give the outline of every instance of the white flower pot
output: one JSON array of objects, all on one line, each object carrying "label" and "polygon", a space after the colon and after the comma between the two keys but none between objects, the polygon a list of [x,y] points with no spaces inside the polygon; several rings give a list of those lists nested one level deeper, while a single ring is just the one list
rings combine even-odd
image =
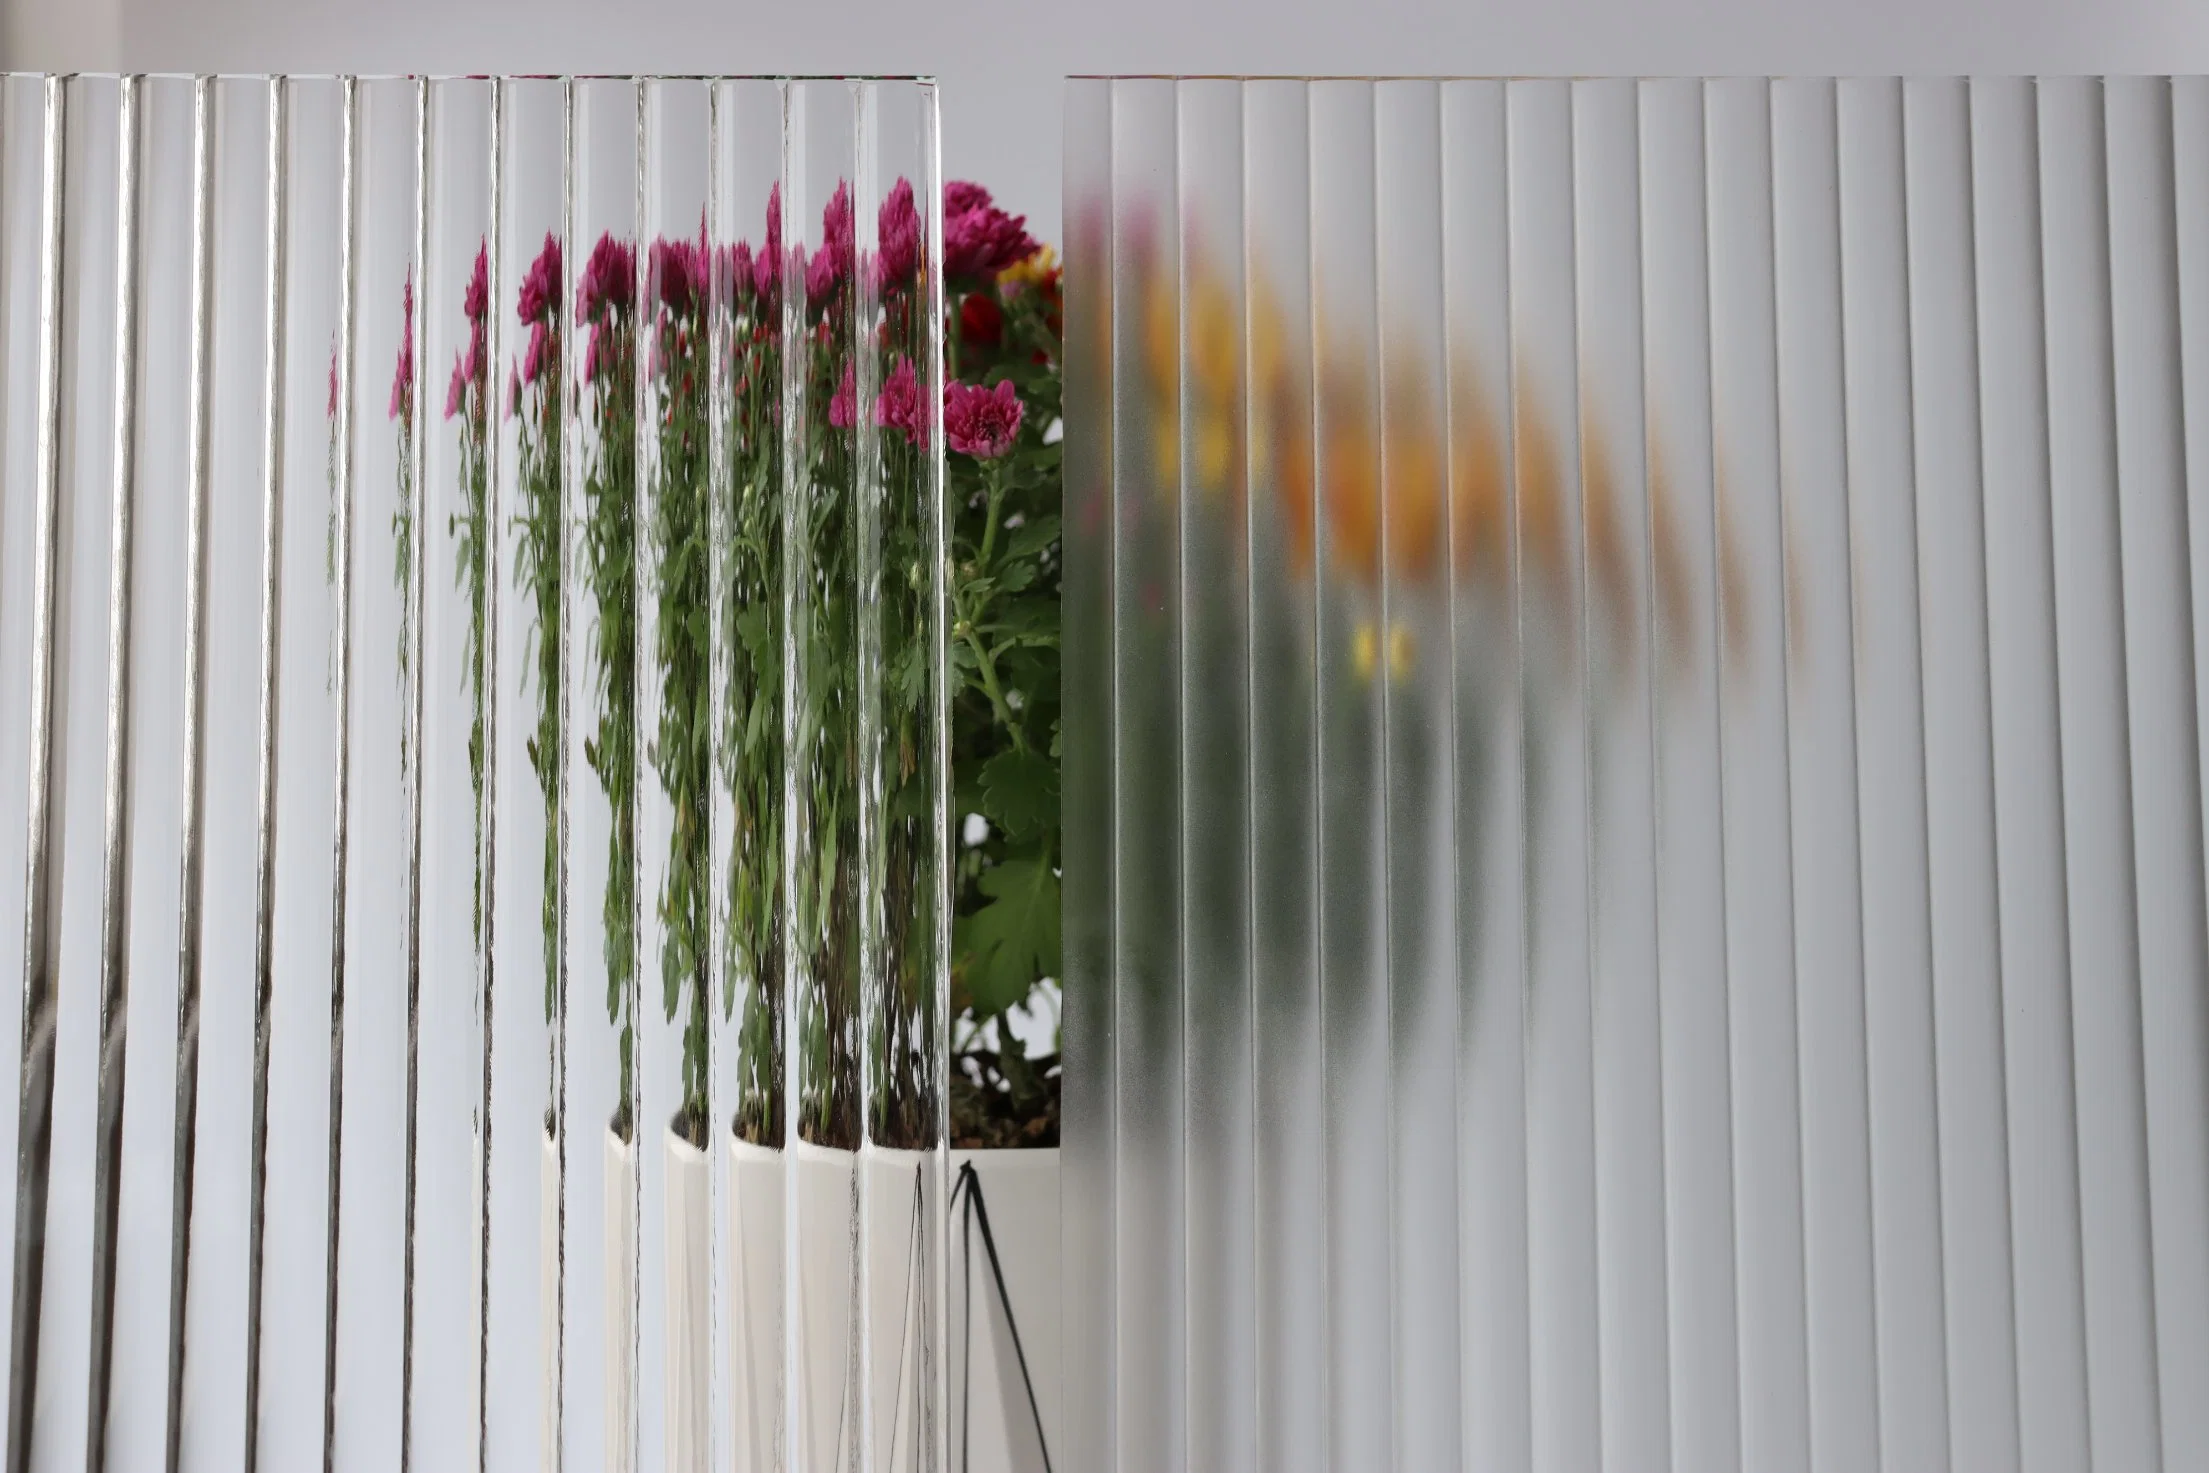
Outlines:
[{"label": "white flower pot", "polygon": [[670,1127],[664,1134],[665,1165],[664,1226],[664,1382],[665,1442],[668,1473],[707,1473],[711,1439],[711,1394],[710,1333],[713,1303],[710,1255],[711,1159]]},{"label": "white flower pot", "polygon": [[[1037,1412],[1056,1466],[1064,1466],[1068,1454],[1060,1441],[1061,1309],[1060,1154],[1057,1149],[953,1151],[950,1170],[955,1184],[962,1164],[974,1163],[1012,1310],[1008,1320],[977,1216],[970,1225],[963,1193],[948,1220],[950,1453],[953,1465],[975,1473],[1044,1473],[1044,1447],[1038,1443]],[[1012,1332],[1016,1326],[1029,1377],[1024,1382]],[[1036,1410],[1031,1410],[1028,1387],[1032,1382]]]},{"label": "white flower pot", "polygon": [[937,1186],[936,1153],[869,1146],[864,1155],[865,1180],[869,1195],[867,1229],[868,1302],[872,1350],[870,1367],[875,1466],[900,1471],[928,1465],[932,1458],[920,1449],[926,1423],[921,1414],[924,1378],[938,1365],[938,1354],[926,1349],[942,1320],[929,1312],[931,1263],[927,1249],[941,1242],[942,1193]]},{"label": "white flower pot", "polygon": [[604,1348],[606,1381],[605,1466],[609,1473],[633,1473],[631,1430],[635,1403],[634,1364],[631,1350],[635,1337],[635,1304],[633,1293],[637,1256],[634,1213],[637,1158],[635,1142],[624,1142],[609,1125],[605,1137],[605,1215]]},{"label": "white flower pot", "polygon": [[731,1132],[727,1139],[730,1162],[730,1218],[731,1372],[736,1473],[775,1473],[783,1348],[782,1279],[786,1200],[786,1164],[781,1150],[744,1141]]},{"label": "white flower pot", "polygon": [[550,1129],[541,1132],[540,1201],[540,1261],[541,1467],[545,1473],[559,1473],[561,1463],[560,1434],[560,1351],[561,1317],[559,1277],[561,1267],[559,1142]]},{"label": "white flower pot", "polygon": [[799,1428],[805,1468],[844,1469],[855,1455],[857,1404],[853,1354],[856,1325],[853,1310],[854,1153],[801,1142],[792,1147],[798,1253],[796,1284],[798,1311],[796,1362],[800,1373]]}]

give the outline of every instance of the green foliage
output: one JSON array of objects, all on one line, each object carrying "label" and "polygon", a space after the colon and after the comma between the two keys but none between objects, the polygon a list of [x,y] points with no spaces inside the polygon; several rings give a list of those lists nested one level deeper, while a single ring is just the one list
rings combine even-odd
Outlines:
[{"label": "green foliage", "polygon": [[533,380],[521,385],[513,411],[518,419],[517,575],[530,596],[527,642],[524,654],[525,681],[533,686],[537,705],[535,726],[526,739],[526,751],[544,803],[545,827],[541,900],[545,983],[545,1015],[549,1023],[556,1013],[559,964],[560,767],[563,744],[560,701],[561,679],[562,480],[560,314],[557,307],[545,314],[549,345],[540,356],[542,367]]},{"label": "green foliage", "polygon": [[772,302],[745,291],[729,301],[731,340],[747,345],[732,376],[725,506],[724,640],[728,655],[728,692],[723,712],[722,771],[732,808],[723,1008],[738,1018],[734,1128],[747,1141],[779,1144],[783,1136],[780,1096],[782,1038],[782,689],[783,565],[780,335]]},{"label": "green foliage", "polygon": [[[483,917],[482,850],[486,745],[486,657],[485,628],[488,615],[486,576],[488,543],[487,506],[489,462],[489,392],[485,359],[479,351],[474,358],[475,372],[461,376],[462,390],[456,413],[460,421],[460,508],[449,520],[449,531],[456,544],[456,585],[465,596],[470,618],[465,630],[464,662],[471,705],[468,752],[473,808],[472,924],[474,937],[480,945]],[[480,337],[480,322],[473,328]]]},{"label": "green foliage", "polygon": [[1002,321],[999,334],[955,333],[952,345],[955,372],[969,382],[1013,381],[1026,409],[1020,431],[1009,453],[990,461],[951,453],[947,465],[951,511],[951,707],[953,792],[957,815],[979,814],[988,824],[980,843],[962,844],[955,876],[951,1002],[965,1042],[953,1098],[955,1139],[980,1138],[973,1080],[986,1075],[1003,1086],[987,1097],[1002,1107],[1010,1069],[1033,1072],[1027,1062],[1002,1058],[984,1068],[983,1026],[1031,1000],[1038,986],[1060,970],[1059,593],[1061,567],[1061,448],[1054,435],[1062,413],[1060,310],[1056,271],[1041,266],[980,286],[968,295],[987,304],[953,303],[952,323]]},{"label": "green foliage", "polygon": [[607,880],[602,909],[608,1016],[619,1032],[621,1130],[634,1127],[626,1113],[634,1096],[634,1018],[628,1004],[636,957],[636,681],[638,650],[636,615],[636,547],[635,316],[628,304],[605,303],[592,359],[595,369],[584,392],[595,436],[584,477],[583,576],[592,596],[595,619],[590,644],[598,718],[585,743],[585,758],[598,778],[611,810]]},{"label": "green foliage", "polygon": [[707,972],[711,889],[710,804],[712,716],[709,577],[711,569],[708,395],[710,351],[705,304],[696,290],[683,295],[665,291],[654,321],[654,422],[657,429],[652,502],[656,612],[656,654],[661,700],[652,760],[674,810],[670,850],[661,898],[663,1007],[671,1021],[688,1001],[684,1025],[681,1117],[698,1145],[704,1145],[709,1080]]}]

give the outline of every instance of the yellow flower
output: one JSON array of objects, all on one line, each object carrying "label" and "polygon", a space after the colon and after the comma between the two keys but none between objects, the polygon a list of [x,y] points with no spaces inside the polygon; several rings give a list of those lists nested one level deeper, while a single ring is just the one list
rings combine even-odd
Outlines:
[{"label": "yellow flower", "polygon": [[1415,651],[1414,637],[1410,629],[1400,622],[1392,626],[1389,635],[1388,649],[1390,674],[1393,679],[1401,680],[1409,674],[1412,668]]},{"label": "yellow flower", "polygon": [[1029,257],[1003,269],[998,276],[998,285],[1004,289],[1032,289],[1047,282],[1060,268],[1059,260],[1055,248],[1045,245]]},{"label": "yellow flower", "polygon": [[[1390,679],[1399,681],[1407,677],[1413,668],[1416,651],[1415,638],[1410,628],[1401,621],[1391,622],[1386,639],[1387,666]],[[1379,665],[1382,643],[1376,626],[1371,621],[1362,621],[1353,633],[1352,648],[1353,668],[1360,681],[1372,679]]]}]

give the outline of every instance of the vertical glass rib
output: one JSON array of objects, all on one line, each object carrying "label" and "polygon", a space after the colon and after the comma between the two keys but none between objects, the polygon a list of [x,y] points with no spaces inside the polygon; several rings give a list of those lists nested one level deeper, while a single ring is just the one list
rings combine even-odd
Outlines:
[{"label": "vertical glass rib", "polygon": [[799,1471],[809,1468],[803,1359],[799,1188],[794,1167],[806,1070],[798,1041],[804,970],[795,916],[801,857],[808,853],[800,829],[806,819],[796,775],[801,678],[795,631],[803,576],[800,539],[804,480],[801,466],[805,448],[804,322],[802,297],[791,287],[803,274],[802,228],[784,235],[785,224],[804,219],[803,175],[806,145],[806,97],[798,83],[782,85],[781,160],[776,227],[764,242],[780,308],[780,446],[778,512],[783,557],[778,573],[781,697],[780,844],[783,887],[775,923],[781,942],[781,1018],[782,1138],[785,1167],[782,1234],[781,1391],[776,1466]]},{"label": "vertical glass rib", "polygon": [[[2205,187],[2209,145],[2209,78],[2187,77],[2171,79],[2170,122],[2175,224],[2176,317],[2180,335],[2178,379],[2181,393],[2182,476],[2186,488],[2209,486],[2209,187]],[[2185,513],[2190,594],[2195,612],[2209,608],[2209,515],[2188,501]],[[2209,768],[2209,714],[2200,711],[2200,699],[2209,686],[2209,642],[2197,621],[2192,627],[2197,773]],[[2198,1415],[2201,1407],[2195,1397],[2180,1390],[2181,1408],[2167,1391],[2165,1414]],[[2176,1441],[2180,1447],[2209,1448],[2209,1429],[2196,1426],[2182,1431]],[[2188,1334],[2200,1329],[2181,1322]],[[2203,1384],[2197,1370],[2194,1385]]]},{"label": "vertical glass rib", "polygon": [[1311,234],[1317,502],[1321,510],[1314,567],[1317,596],[1320,868],[1318,900],[1324,1071],[1325,1248],[1328,1452],[1338,1465],[1387,1470],[1393,1458],[1392,1161],[1385,1147],[1390,1128],[1385,713],[1382,696],[1390,638],[1381,579],[1385,541],[1378,307],[1375,99],[1371,83],[1313,82],[1310,95]]},{"label": "vertical glass rib", "polygon": [[1947,1457],[1946,1355],[1928,888],[1921,630],[1913,446],[1901,83],[1892,79],[1848,79],[1834,87],[1841,322],[1841,404],[1845,451],[1856,732],[1867,1122],[1869,1149],[1879,1447],[1888,1458],[1915,1465]]},{"label": "vertical glass rib", "polygon": [[1879,1455],[1879,1419],[1865,1029],[1857,768],[1856,661],[1843,350],[1837,114],[1833,83],[1788,81],[1772,83],[1772,163],[1782,496],[1788,521],[1790,641],[1789,700],[1803,1151],[1803,1203],[1813,1456],[1819,1466],[1869,1466]]},{"label": "vertical glass rib", "polygon": [[52,1103],[55,1008],[52,943],[55,902],[51,829],[55,755],[52,737],[59,568],[63,201],[66,148],[66,82],[53,76],[45,79],[40,246],[36,573],[34,604],[29,822],[27,832],[22,1060],[7,1459],[10,1473],[28,1468],[35,1405]]},{"label": "vertical glass rib", "polygon": [[852,465],[853,690],[855,770],[848,779],[856,803],[857,893],[856,1101],[859,1117],[856,1139],[851,1324],[846,1351],[856,1362],[848,1381],[855,1424],[845,1466],[873,1473],[876,1466],[875,1343],[871,1257],[878,1212],[902,1201],[892,1179],[876,1202],[874,1155],[890,1134],[887,1087],[893,1076],[887,1050],[888,988],[897,970],[885,947],[888,858],[882,834],[885,712],[881,707],[885,628],[875,613],[883,592],[885,449],[873,414],[858,414],[856,406],[876,403],[880,373],[877,348],[878,283],[871,267],[877,258],[879,141],[875,85],[863,81],[850,84],[853,142],[850,170],[851,240],[848,347],[854,378],[854,412],[850,429]]},{"label": "vertical glass rib", "polygon": [[1983,485],[1994,835],[2009,1146],[2020,1468],[2036,1473],[2086,1466],[2090,1456],[2064,828],[2060,698],[2057,664],[2035,84],[2021,79],[1973,79],[1969,99],[1976,369]]},{"label": "vertical glass rib", "polygon": [[120,1165],[128,992],[128,896],[127,847],[130,819],[132,537],[135,493],[139,166],[142,77],[123,77],[120,89],[113,443],[105,792],[98,1041],[99,1057],[95,1126],[87,1446],[88,1466],[99,1467],[104,1457],[115,1301],[115,1239],[120,1198]]},{"label": "vertical glass rib", "polygon": [[1187,1458],[1190,1466],[1229,1472],[1256,1468],[1256,1430],[1252,1422],[1254,1283],[1250,1274],[1252,1097],[1247,828],[1247,569],[1245,564],[1244,339],[1241,83],[1209,80],[1178,83],[1177,202],[1184,327],[1175,372],[1182,387],[1176,451],[1180,464],[1178,601],[1183,611],[1180,760],[1189,778],[1178,840],[1183,877],[1180,901],[1187,976],[1204,982],[1185,991],[1187,1143]]},{"label": "vertical glass rib", "polygon": [[1907,82],[1902,98],[1910,377],[1920,599],[1934,1065],[1938,1089],[1938,1185],[1947,1327],[1948,1453],[1955,1463],[2009,1467],[2018,1465],[2015,1326],[2012,1298],[2008,1132],[2005,1125],[2002,990],[1999,955],[1985,538],[1973,260],[1971,118],[1967,83],[1953,79]]},{"label": "vertical glass rib", "polygon": [[1392,1460],[1400,1469],[1449,1466],[1461,1453],[1459,1186],[1460,1012],[1457,853],[1455,667],[1451,655],[1449,464],[1445,323],[1433,307],[1444,299],[1441,93],[1433,82],[1393,82],[1376,85],[1373,145],[1381,521],[1380,580],[1385,616],[1378,680],[1383,702],[1384,919],[1390,1084]]},{"label": "vertical glass rib", "polygon": [[1526,907],[1526,1045],[1532,1468],[1546,1470],[1590,1466],[1600,1458],[1599,1393],[1599,1299],[1590,1010],[1586,574],[1582,552],[1583,472],[1578,436],[1570,92],[1566,84],[1515,82],[1508,87],[1515,471],[1519,544],[1519,615],[1524,646],[1523,698]]},{"label": "vertical glass rib", "polygon": [[245,1471],[258,1468],[259,1418],[267,1167],[268,1101],[273,981],[278,656],[280,639],[285,335],[286,195],[288,140],[286,79],[272,78],[267,89],[265,383],[261,653],[253,1035],[254,1042],[247,1296]]},{"label": "vertical glass rib", "polygon": [[214,81],[203,75],[193,82],[191,306],[186,624],[184,631],[185,732],[182,756],[184,789],[179,888],[179,971],[168,1321],[164,1467],[170,1473],[180,1466],[197,1111],[202,962],[201,896],[204,856],[207,588],[213,333]]},{"label": "vertical glass rib", "polygon": [[2057,657],[2069,917],[2091,1450],[2096,1467],[2157,1468],[2161,1463],[2149,1183],[2142,1068],[2141,960],[2132,815],[2125,601],[2112,336],[2107,135],[2099,79],[2039,81],[2040,206]]},{"label": "vertical glass rib", "polygon": [[[488,456],[482,536],[483,577],[477,587],[481,702],[478,871],[480,932],[475,1005],[480,1061],[480,1090],[475,1107],[475,1259],[474,1263],[475,1435],[478,1467],[487,1471],[490,1457],[489,1391],[492,1180],[492,1098],[496,948],[498,741],[499,566],[504,524],[501,514],[501,460],[493,439]],[[501,376],[505,317],[502,293],[504,174],[506,157],[505,114],[510,82],[503,78],[493,80],[490,93],[486,361],[489,366],[487,417],[496,422],[504,392]]]},{"label": "vertical glass rib", "polygon": [[1709,201],[1701,82],[1665,80],[1637,84],[1640,258],[1649,536],[1644,570],[1651,586],[1649,664],[1655,747],[1656,960],[1664,1028],[1660,1046],[1672,1466],[1728,1473],[1741,1467],[1733,1105],[1729,1044],[1734,984],[1727,957],[1725,750],[1721,696],[1728,593],[1737,594],[1739,521],[1718,504],[1713,423]]},{"label": "vertical glass rib", "polygon": [[706,1280],[703,1291],[707,1342],[704,1458],[711,1469],[730,1466],[730,1359],[723,1329],[728,1301],[723,1291],[723,1226],[727,1221],[731,1174],[715,1146],[726,1095],[722,1084],[726,1038],[720,1004],[732,982],[727,954],[729,853],[732,824],[725,785],[716,779],[727,770],[730,642],[727,637],[730,597],[727,578],[732,481],[729,459],[736,285],[732,262],[723,264],[729,244],[725,83],[707,83],[705,234],[710,272],[705,306],[708,326],[706,564],[708,636],[707,829],[705,1004],[709,1039],[705,1119],[700,1122],[708,1175]]},{"label": "vertical glass rib", "polygon": [[[1117,973],[1113,952],[1116,735],[1115,668],[1115,458],[1120,454],[1117,217],[1114,190],[1114,84],[1100,78],[1067,82],[1064,179],[1066,239],[1066,562],[1063,593],[1063,705],[1092,713],[1065,726],[1063,768],[1065,993],[1062,1118],[1065,1432],[1069,1445],[1087,1449],[1097,1468],[1116,1468],[1117,1132]],[[940,232],[940,204],[931,190],[930,230]]]},{"label": "vertical glass rib", "polygon": [[342,84],[338,337],[333,377],[336,415],[334,552],[336,617],[334,810],[332,846],[332,894],[326,1226],[322,1461],[326,1473],[335,1465],[337,1396],[341,1151],[343,1139],[344,1042],[352,645],[352,542],[356,265],[358,222],[358,80],[347,76]]},{"label": "vertical glass rib", "polygon": [[1522,659],[1511,333],[1511,280],[1506,92],[1501,82],[1451,82],[1441,89],[1441,146],[1449,567],[1455,793],[1458,1013],[1459,1224],[1463,1463],[1477,1473],[1508,1473],[1531,1465],[1529,1370],[1524,821]]},{"label": "vertical glass rib", "polygon": [[[1256,1425],[1249,1453],[1257,1467],[1299,1473],[1325,1466],[1327,1425],[1324,1406],[1321,1020],[1318,1005],[1317,910],[1315,535],[1308,86],[1300,81],[1252,81],[1241,84],[1241,411],[1239,460],[1246,510],[1233,553],[1247,561],[1245,687],[1247,910],[1246,972],[1249,980],[1251,1173],[1253,1364],[1249,1373]],[[1085,614],[1068,596],[1067,638],[1078,639]],[[1085,360],[1069,356],[1069,392]],[[1082,1081],[1070,1067],[1068,1096]],[[1070,821],[1069,846],[1082,843]]]},{"label": "vertical glass rib", "polygon": [[1666,1025],[1661,992],[1667,978],[1658,955],[1653,630],[1658,601],[1670,591],[1655,584],[1651,540],[1665,531],[1650,498],[1663,473],[1646,448],[1638,110],[1632,83],[1584,80],[1573,85],[1573,208],[1581,485],[1588,749],[1589,935],[1597,1190],[1600,1414],[1604,1446],[1642,1449],[1650,1468],[1666,1468],[1671,1443],[1662,1060]]},{"label": "vertical glass rib", "polygon": [[2202,985],[2209,976],[2209,933],[2205,933],[2197,709],[2187,687],[2196,667],[2183,416],[2171,82],[2162,78],[2111,78],[2105,82],[2108,241],[2118,515],[2140,982],[2140,1005],[2152,1310],[2162,1450],[2167,1467],[2199,1458],[2209,1444],[2209,1254],[2209,1093],[2203,1042],[2209,1035]]},{"label": "vertical glass rib", "polygon": [[1733,583],[1722,586],[1719,617],[1728,647],[1720,675],[1726,960],[1730,978],[1729,1057],[1733,1088],[1731,1160],[1735,1185],[1741,1460],[1743,1468],[1806,1470],[1810,1456],[1794,886],[1790,672],[1799,624],[1789,563],[1796,540],[1782,496],[1771,100],[1768,82],[1711,80],[1703,88],[1702,124],[1708,191],[1711,405],[1717,497],[1740,534]]},{"label": "vertical glass rib", "polygon": [[1175,177],[1175,99],[1171,82],[1117,81],[1111,98],[1113,401],[1116,407],[1112,535],[1113,703],[1129,716],[1112,731],[1115,804],[1112,813],[1113,1096],[1110,1105],[1114,1179],[1129,1189],[1117,1198],[1113,1276],[1112,1463],[1122,1469],[1169,1473],[1184,1463],[1184,1138],[1179,845],[1179,797],[1178,436],[1172,431],[1180,337]]},{"label": "vertical glass rib", "polygon": [[729,1076],[713,1124],[729,1185],[726,1218],[716,1217],[715,1234],[730,1241],[727,1406],[737,1467],[772,1467],[783,1432],[786,1160],[784,1140],[782,612],[783,574],[781,354],[784,327],[775,293],[784,153],[784,100],[780,83],[749,79],[725,87],[721,234],[730,245],[724,307],[733,343],[752,342],[752,367],[730,391],[724,465],[726,542],[714,575],[725,586],[723,622],[715,630],[727,663],[716,807],[729,818],[726,870],[714,906],[725,915],[724,982],[717,1009],[728,1045],[715,1054],[715,1067]]},{"label": "vertical glass rib", "polygon": [[616,816],[628,848],[629,915],[623,1007],[626,1056],[621,1106],[628,1123],[631,1158],[626,1209],[629,1253],[624,1291],[628,1301],[627,1342],[618,1348],[628,1392],[627,1426],[621,1429],[626,1467],[637,1468],[643,1463],[644,1405],[640,1394],[643,1360],[643,1199],[648,1128],[644,1118],[644,1061],[641,1018],[642,974],[647,958],[643,883],[647,871],[639,853],[647,834],[639,785],[650,760],[651,664],[644,658],[650,590],[646,467],[651,464],[650,355],[645,328],[649,308],[647,265],[651,139],[649,86],[642,78],[634,80],[634,213],[632,218],[634,321],[630,368],[632,432],[628,502],[630,535],[629,628],[631,641],[630,748],[620,756],[628,762],[631,783],[625,813]]},{"label": "vertical glass rib", "polygon": [[[418,1114],[420,1094],[423,827],[426,585],[428,559],[427,472],[428,418],[421,386],[427,380],[418,366],[405,453],[411,465],[413,549],[407,585],[402,595],[410,604],[408,659],[411,677],[405,698],[406,745],[413,764],[406,793],[406,1034],[402,1301],[399,1466],[403,1473],[411,1466],[412,1450],[418,1155]],[[410,327],[421,364],[429,362],[427,320],[431,181],[432,89],[427,77],[417,80],[415,91],[415,177],[413,270],[417,281]]]},{"label": "vertical glass rib", "polygon": [[[927,613],[917,626],[927,641],[929,690],[924,764],[932,783],[926,842],[935,867],[930,892],[934,908],[928,941],[929,975],[934,991],[930,1012],[928,1123],[936,1146],[927,1167],[927,1189],[915,1204],[933,1224],[947,1224],[950,1182],[949,1049],[951,1034],[951,795],[949,558],[951,510],[946,489],[943,408],[947,291],[944,275],[943,188],[939,99],[934,82],[918,84],[917,161],[914,178],[922,228],[914,351],[926,366],[919,379],[924,435],[920,495],[923,520],[917,534],[928,563],[925,591]],[[926,1296],[920,1322],[925,1337],[918,1394],[922,1405],[915,1453],[924,1469],[949,1470],[948,1225],[921,1234]]]},{"label": "vertical glass rib", "polygon": [[552,1379],[548,1391],[553,1404],[545,1432],[552,1442],[542,1461],[555,1473],[567,1467],[569,1321],[567,1303],[569,1084],[570,938],[570,865],[573,761],[571,738],[579,673],[573,520],[580,475],[579,417],[568,410],[568,401],[580,393],[580,334],[570,330],[568,284],[580,277],[576,223],[577,91],[573,77],[561,81],[560,201],[557,234],[563,268],[548,314],[557,327],[553,382],[558,388],[549,435],[557,446],[559,473],[553,488],[558,619],[556,717],[559,736],[552,753],[539,757],[555,767],[556,857],[552,876],[555,933],[547,965],[553,968],[551,1034],[553,1168],[556,1178],[554,1295],[550,1326],[554,1342]]}]

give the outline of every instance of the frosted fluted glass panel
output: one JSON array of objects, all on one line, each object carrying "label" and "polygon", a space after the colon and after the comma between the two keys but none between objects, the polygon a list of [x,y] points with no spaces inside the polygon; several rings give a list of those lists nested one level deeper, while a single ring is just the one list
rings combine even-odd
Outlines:
[{"label": "frosted fluted glass panel", "polygon": [[933,85],[891,80],[6,77],[0,81],[0,791],[0,936],[20,961],[0,1010],[20,1024],[10,1207],[7,1456],[11,1467],[941,1468],[945,1467],[948,865],[940,204]]},{"label": "frosted fluted glass panel", "polygon": [[2202,1426],[2203,990],[2209,987],[2196,608],[2209,207],[2196,179],[2209,92],[2165,79],[1391,81],[1138,78],[1070,84],[1067,659],[1067,1419],[1076,1467],[1549,1468],[2178,1467],[2209,1455]]}]

